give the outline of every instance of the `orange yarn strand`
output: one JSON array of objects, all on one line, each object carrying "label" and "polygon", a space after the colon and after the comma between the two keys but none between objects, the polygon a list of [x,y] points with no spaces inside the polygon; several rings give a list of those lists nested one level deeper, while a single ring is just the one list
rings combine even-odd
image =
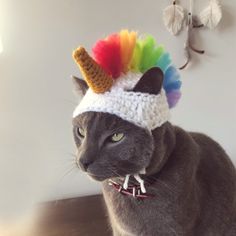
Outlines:
[{"label": "orange yarn strand", "polygon": [[128,30],[122,30],[119,35],[120,35],[121,56],[122,64],[122,70],[125,74],[130,68],[130,65],[133,54],[134,49],[135,47],[137,35],[137,33],[133,31],[129,32]]}]

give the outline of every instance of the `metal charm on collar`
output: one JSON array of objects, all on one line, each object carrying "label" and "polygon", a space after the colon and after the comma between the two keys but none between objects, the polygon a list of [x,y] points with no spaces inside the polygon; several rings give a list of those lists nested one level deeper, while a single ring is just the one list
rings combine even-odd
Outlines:
[{"label": "metal charm on collar", "polygon": [[146,189],[144,185],[144,180],[142,180],[140,176],[137,174],[138,175],[133,175],[139,184],[137,185],[128,185],[130,175],[126,175],[123,185],[119,184],[112,180],[109,180],[109,185],[110,185],[116,190],[120,193],[126,196],[132,196],[137,199],[145,199],[150,197],[154,197],[154,195],[146,193]]},{"label": "metal charm on collar", "polygon": [[[139,182],[142,193],[146,193],[146,189],[144,185],[144,182],[138,174],[134,175],[133,175],[135,179]],[[128,184],[130,176],[131,175],[126,175],[125,180],[123,184],[123,188],[126,189],[128,188]]]}]

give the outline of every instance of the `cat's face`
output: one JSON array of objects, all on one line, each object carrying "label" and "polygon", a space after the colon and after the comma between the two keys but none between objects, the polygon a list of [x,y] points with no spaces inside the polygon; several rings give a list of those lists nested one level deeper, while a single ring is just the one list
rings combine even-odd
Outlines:
[{"label": "cat's face", "polygon": [[148,131],[121,119],[117,116],[106,113],[91,112],[87,112],[80,115],[73,120],[73,129],[75,142],[77,146],[77,163],[80,168],[93,178],[100,181],[113,177],[123,177],[127,174],[133,174],[138,173],[143,169],[149,165],[153,151],[153,139]]},{"label": "cat's face", "polygon": [[[73,120],[73,129],[75,142],[77,146],[77,166],[84,171],[95,180],[103,181],[103,180],[114,177],[124,177],[128,174],[137,174],[143,171],[149,164],[151,160],[154,148],[154,143],[152,134],[147,130],[122,119],[115,115],[107,113],[89,111],[76,116]],[[153,94],[159,94],[162,87],[163,78],[163,74],[161,70],[156,67],[145,72],[133,89],[133,92],[141,92]],[[84,81],[75,78],[74,81],[77,88],[84,94],[88,88],[86,83]]]}]

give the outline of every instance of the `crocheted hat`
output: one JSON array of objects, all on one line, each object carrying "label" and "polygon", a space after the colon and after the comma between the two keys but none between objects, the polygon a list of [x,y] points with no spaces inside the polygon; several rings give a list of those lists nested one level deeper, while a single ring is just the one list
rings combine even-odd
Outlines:
[{"label": "crocheted hat", "polygon": [[[83,47],[77,48],[73,53],[74,60],[76,61],[89,88],[82,100],[73,112],[73,118],[87,111],[102,112],[114,114],[121,118],[151,131],[169,120],[170,114],[169,109],[176,105],[181,95],[180,92],[181,83],[179,74],[176,68],[172,65],[169,53],[165,51],[163,46],[157,44],[154,38],[150,35],[143,37],[138,37],[137,33],[133,31],[123,30],[118,33],[110,35],[104,39],[97,41],[93,49],[93,57],[90,56]],[[144,73],[153,67],[157,67],[161,69],[164,75],[163,86],[159,94],[152,94],[132,91]]]}]

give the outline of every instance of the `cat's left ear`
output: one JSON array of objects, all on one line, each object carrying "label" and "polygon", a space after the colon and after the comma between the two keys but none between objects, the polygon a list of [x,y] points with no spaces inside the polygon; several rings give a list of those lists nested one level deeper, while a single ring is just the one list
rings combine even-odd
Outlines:
[{"label": "cat's left ear", "polygon": [[159,67],[153,67],[145,72],[142,76],[139,81],[136,85],[133,90],[135,92],[139,92],[152,94],[156,95],[160,93],[162,87],[164,76],[163,72],[162,71]]},{"label": "cat's left ear", "polygon": [[87,91],[89,87],[88,86],[85,80],[82,79],[74,76],[72,76],[73,84],[74,84],[76,93],[80,95],[85,95],[85,94]]}]

